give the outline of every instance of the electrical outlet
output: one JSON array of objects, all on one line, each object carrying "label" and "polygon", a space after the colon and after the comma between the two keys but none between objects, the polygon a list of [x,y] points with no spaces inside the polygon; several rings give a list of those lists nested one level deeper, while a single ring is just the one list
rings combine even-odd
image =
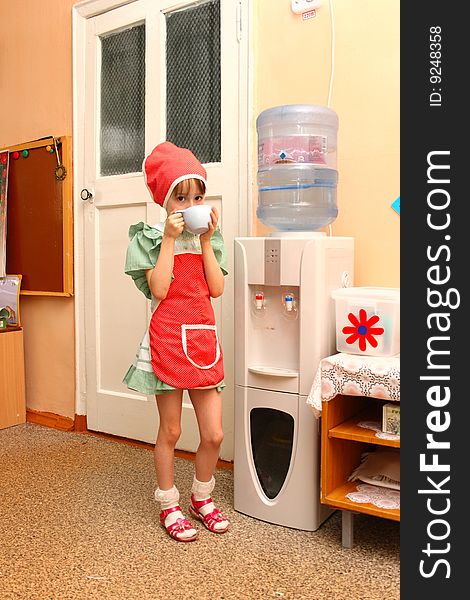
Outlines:
[{"label": "electrical outlet", "polygon": [[291,5],[292,11],[296,14],[301,14],[308,11],[319,7],[321,3],[321,0],[291,0]]}]

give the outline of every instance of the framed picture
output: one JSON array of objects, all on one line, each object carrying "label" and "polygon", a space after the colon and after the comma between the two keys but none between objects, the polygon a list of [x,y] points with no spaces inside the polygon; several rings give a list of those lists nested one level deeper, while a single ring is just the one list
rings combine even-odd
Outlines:
[{"label": "framed picture", "polygon": [[20,307],[19,302],[21,282],[22,275],[7,275],[4,277],[0,277],[0,318],[6,318],[7,325],[14,326],[20,326]]}]

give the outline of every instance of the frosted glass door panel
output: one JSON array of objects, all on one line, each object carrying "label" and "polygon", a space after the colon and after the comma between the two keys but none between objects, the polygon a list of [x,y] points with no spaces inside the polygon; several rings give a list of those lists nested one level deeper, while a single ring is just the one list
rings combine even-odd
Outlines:
[{"label": "frosted glass door panel", "polygon": [[220,0],[209,0],[208,2],[166,14],[167,42],[166,40],[167,72],[167,139],[180,146],[191,149],[202,163],[221,162],[221,79],[220,56]]},{"label": "frosted glass door panel", "polygon": [[117,175],[141,171],[145,150],[145,26],[141,24],[124,30],[101,37],[101,52],[100,163],[100,175],[105,176]]}]

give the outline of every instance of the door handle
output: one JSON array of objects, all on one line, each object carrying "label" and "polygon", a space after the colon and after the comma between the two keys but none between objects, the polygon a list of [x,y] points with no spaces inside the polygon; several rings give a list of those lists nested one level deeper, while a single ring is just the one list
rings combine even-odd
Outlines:
[{"label": "door handle", "polygon": [[88,190],[88,189],[85,188],[81,190],[80,195],[81,199],[85,202],[89,200],[91,204],[93,201],[93,192]]}]

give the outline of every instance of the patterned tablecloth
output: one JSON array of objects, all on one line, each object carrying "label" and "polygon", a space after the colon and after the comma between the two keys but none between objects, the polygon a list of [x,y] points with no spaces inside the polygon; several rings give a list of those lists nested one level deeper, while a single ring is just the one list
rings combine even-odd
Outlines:
[{"label": "patterned tablecloth", "polygon": [[328,401],[340,394],[355,396],[373,397],[390,401],[400,401],[400,355],[389,357],[376,357],[339,353],[322,359],[318,368],[310,393],[307,398],[306,402],[312,409],[317,418],[321,415],[322,401]]}]

